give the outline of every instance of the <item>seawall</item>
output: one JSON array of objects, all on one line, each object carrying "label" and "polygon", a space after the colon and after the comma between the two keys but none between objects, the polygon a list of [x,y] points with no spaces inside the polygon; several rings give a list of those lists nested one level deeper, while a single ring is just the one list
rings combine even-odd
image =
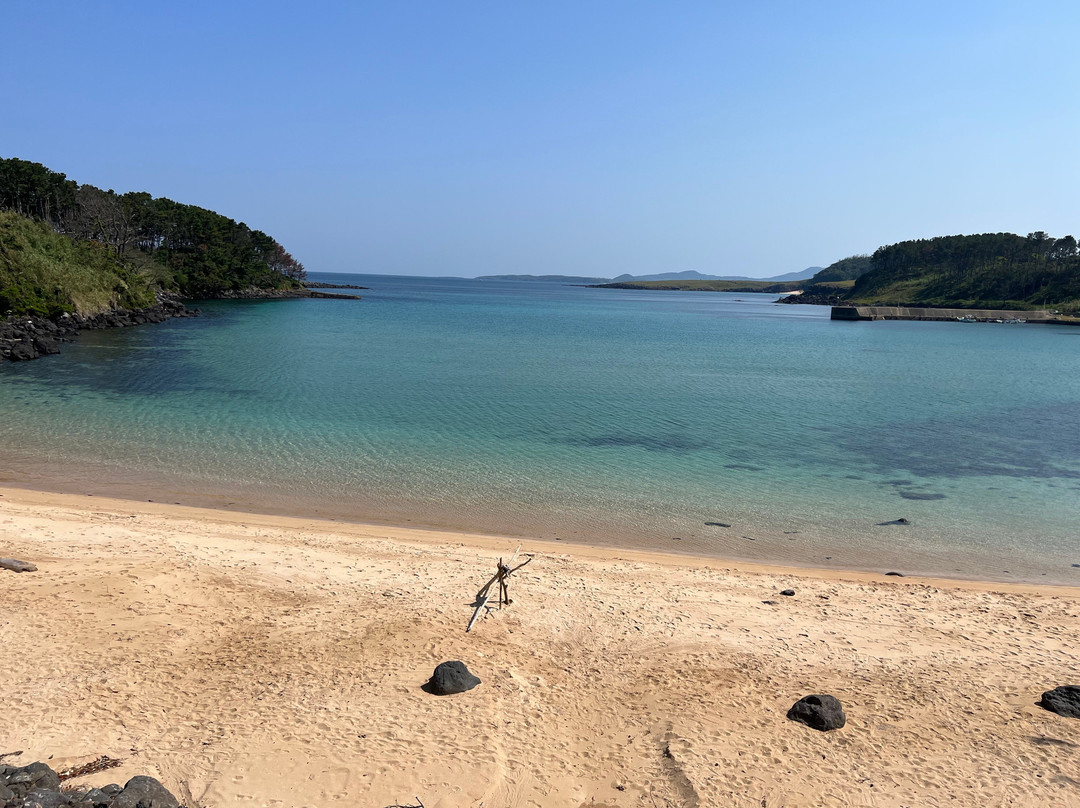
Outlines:
[{"label": "seawall", "polygon": [[831,319],[857,321],[893,320],[955,321],[961,318],[973,318],[978,321],[1017,320],[1024,320],[1030,323],[1039,322],[1050,323],[1062,322],[1047,310],[1000,310],[978,309],[926,308],[890,306],[833,306],[831,312]]}]

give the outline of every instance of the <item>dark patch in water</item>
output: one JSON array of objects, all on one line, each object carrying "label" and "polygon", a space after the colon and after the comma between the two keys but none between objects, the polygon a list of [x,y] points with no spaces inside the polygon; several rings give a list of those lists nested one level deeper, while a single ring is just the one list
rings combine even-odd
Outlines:
[{"label": "dark patch in water", "polygon": [[[1020,478],[1049,478],[1080,479],[1080,431],[1074,427],[1080,420],[1080,402],[1069,402],[1043,407],[1006,408],[964,416],[876,425],[862,428],[833,427],[834,443],[849,456],[849,463],[858,463],[883,475],[910,474],[917,478],[993,476]],[[885,480],[885,484],[903,487],[914,483],[897,478]]]},{"label": "dark patch in water", "polygon": [[[707,526],[712,526],[726,528],[730,528],[731,526],[730,524],[721,522],[713,522],[711,521],[703,523]],[[1076,566],[1080,566],[1080,565],[1073,565]]]},{"label": "dark patch in water", "polygon": [[573,437],[565,440],[569,445],[597,448],[640,448],[650,451],[679,453],[706,450],[713,447],[707,442],[679,435],[652,436],[630,435],[605,435],[601,436]]},{"label": "dark patch in water", "polygon": [[763,467],[746,464],[737,464],[725,464],[725,468],[736,470],[759,471],[764,471]]},{"label": "dark patch in water", "polygon": [[927,501],[942,500],[946,498],[945,494],[935,493],[928,493],[913,491],[900,491],[899,493],[901,497],[910,500],[925,500]]}]

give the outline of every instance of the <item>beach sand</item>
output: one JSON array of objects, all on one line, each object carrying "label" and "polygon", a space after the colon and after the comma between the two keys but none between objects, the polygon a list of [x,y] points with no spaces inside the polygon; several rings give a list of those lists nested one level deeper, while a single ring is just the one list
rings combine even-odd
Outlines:
[{"label": "beach sand", "polygon": [[[944,581],[730,564],[721,561],[526,541],[534,560],[511,579],[512,606],[492,613],[465,634],[476,591],[519,540],[237,513],[0,488],[0,554],[36,563],[35,573],[1,572],[0,753],[8,765],[44,760],[57,769],[107,754],[125,763],[80,781],[100,785],[143,773],[157,776],[188,806],[384,806],[422,802],[425,808],[534,806],[1080,806],[1080,720],[1059,717],[1036,706],[1044,689],[1079,682],[1080,589]],[[848,724],[824,734],[784,718],[793,701],[812,693],[832,693],[844,703]],[[484,683],[467,693],[437,698],[420,690],[438,662],[461,659]]]}]

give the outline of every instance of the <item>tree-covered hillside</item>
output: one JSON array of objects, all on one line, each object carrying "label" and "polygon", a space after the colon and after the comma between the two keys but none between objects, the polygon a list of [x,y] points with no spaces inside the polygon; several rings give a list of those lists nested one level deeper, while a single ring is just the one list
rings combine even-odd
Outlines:
[{"label": "tree-covered hillside", "polygon": [[871,269],[871,257],[867,255],[855,255],[837,261],[818,272],[809,280],[808,285],[823,283],[833,283],[857,279]]},{"label": "tree-covered hillside", "polygon": [[298,289],[306,271],[274,238],[212,211],[139,192],[118,193],[76,183],[38,163],[15,159],[0,159],[0,308],[0,313],[57,313],[68,310],[89,313],[115,307],[133,307],[153,298],[158,289],[191,298],[211,297],[247,289]]},{"label": "tree-covered hillside", "polygon": [[1071,235],[1056,239],[1041,231],[1024,236],[1006,233],[943,237],[903,242],[880,248],[871,257],[871,270],[857,279],[848,296],[849,301],[865,304],[946,306],[982,308],[1034,308],[1051,307],[1066,310],[1080,309],[1080,257],[1075,239]]}]

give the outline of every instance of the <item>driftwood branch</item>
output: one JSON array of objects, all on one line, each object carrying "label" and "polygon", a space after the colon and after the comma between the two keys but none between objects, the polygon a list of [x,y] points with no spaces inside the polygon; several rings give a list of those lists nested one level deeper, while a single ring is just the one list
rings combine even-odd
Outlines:
[{"label": "driftwood branch", "polygon": [[68,768],[57,772],[59,779],[63,781],[110,769],[122,765],[123,761],[120,759],[114,759],[104,755],[88,763]]},{"label": "driftwood branch", "polygon": [[511,574],[523,567],[533,560],[533,555],[520,564],[512,566],[520,553],[521,548],[520,544],[508,563],[504,563],[502,557],[498,561],[496,573],[481,588],[477,593],[474,611],[466,629],[466,633],[470,632],[486,607],[490,611],[488,603],[492,596],[491,589],[493,585],[498,584],[498,605],[500,609],[511,604],[508,592],[508,579]]}]

